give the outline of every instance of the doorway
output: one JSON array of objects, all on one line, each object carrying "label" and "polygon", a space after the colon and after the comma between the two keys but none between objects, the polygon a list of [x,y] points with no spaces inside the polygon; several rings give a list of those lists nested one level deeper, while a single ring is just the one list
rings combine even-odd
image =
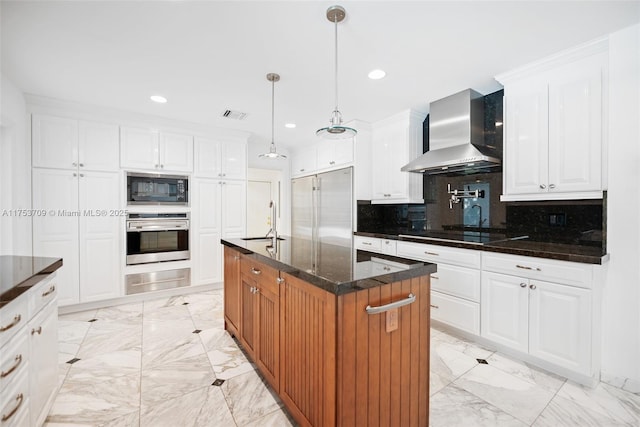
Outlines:
[{"label": "doorway", "polygon": [[[272,200],[276,203],[276,220],[280,222],[281,202],[281,181],[282,173],[279,171],[249,168],[248,172],[247,193],[247,236],[253,237],[264,236],[269,232],[272,223],[271,212],[269,205]],[[279,231],[282,228],[278,226]]]}]

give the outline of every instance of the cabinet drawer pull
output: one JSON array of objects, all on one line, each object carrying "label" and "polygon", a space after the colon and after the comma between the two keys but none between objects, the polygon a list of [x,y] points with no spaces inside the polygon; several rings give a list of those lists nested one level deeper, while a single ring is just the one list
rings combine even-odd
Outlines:
[{"label": "cabinet drawer pull", "polygon": [[426,255],[439,256],[439,254],[437,253],[426,251],[424,252]]},{"label": "cabinet drawer pull", "polygon": [[433,279],[439,280],[440,278],[437,276],[433,275],[430,276],[432,280]]},{"label": "cabinet drawer pull", "polygon": [[411,304],[411,303],[415,302],[416,298],[411,292],[405,299],[390,303],[382,306],[374,307],[368,305],[365,309],[368,314],[376,314],[387,311],[407,305]]},{"label": "cabinet drawer pull", "polygon": [[0,378],[4,378],[11,374],[14,370],[18,368],[22,361],[22,355],[20,354],[15,357],[15,364],[10,368],[6,371],[4,371],[0,372]]},{"label": "cabinet drawer pull", "polygon": [[261,274],[261,270],[257,269],[256,270],[253,266],[251,269],[251,272],[256,275],[260,275]]},{"label": "cabinet drawer pull", "polygon": [[530,270],[541,271],[541,269],[537,267],[534,268],[532,267],[520,265],[517,264],[516,267],[521,269]]},{"label": "cabinet drawer pull", "polygon": [[430,303],[430,307],[435,309],[439,309],[439,306],[431,304]]},{"label": "cabinet drawer pull", "polygon": [[37,328],[32,328],[31,333],[31,335],[37,334],[36,333],[40,335],[42,332],[42,326],[40,326],[36,329]]},{"label": "cabinet drawer pull", "polygon": [[0,328],[0,332],[3,332],[10,329],[20,322],[21,320],[21,316],[22,315],[19,314],[15,315],[14,320],[9,324],[5,326],[1,326]]},{"label": "cabinet drawer pull", "polygon": [[49,290],[43,293],[42,292],[42,297],[45,297],[55,292],[56,288],[55,285],[52,285],[49,289]]},{"label": "cabinet drawer pull", "polygon": [[16,413],[23,403],[24,397],[22,393],[19,393],[16,397],[17,405],[7,414],[3,414],[1,419],[2,423],[8,420]]},{"label": "cabinet drawer pull", "polygon": [[372,243],[368,242],[362,242],[363,246],[364,245],[372,246]]}]

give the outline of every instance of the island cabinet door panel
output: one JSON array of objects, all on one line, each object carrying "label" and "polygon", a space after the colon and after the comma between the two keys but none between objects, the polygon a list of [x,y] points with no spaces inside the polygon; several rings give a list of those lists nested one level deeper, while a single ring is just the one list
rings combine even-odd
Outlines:
[{"label": "island cabinet door panel", "polygon": [[240,318],[240,254],[236,251],[232,250],[225,246],[224,249],[224,293],[225,329],[233,335],[238,335],[239,332]]},{"label": "island cabinet door panel", "polygon": [[286,273],[282,272],[281,296],[280,323],[281,327],[280,376],[280,396],[291,414],[300,426],[335,426],[336,384],[336,296]]},{"label": "island cabinet door panel", "polygon": [[256,316],[257,312],[254,295],[254,290],[257,286],[255,279],[242,273],[241,276],[241,303],[240,340],[245,350],[254,361],[257,342],[257,334],[256,336],[257,324]]},{"label": "island cabinet door panel", "polygon": [[[344,295],[338,298],[337,399],[338,405],[337,426],[427,426],[429,410],[429,384],[430,294],[429,277],[424,276]],[[378,307],[399,301],[409,302],[412,293],[416,300],[398,308],[370,315],[366,310],[367,306]]]}]

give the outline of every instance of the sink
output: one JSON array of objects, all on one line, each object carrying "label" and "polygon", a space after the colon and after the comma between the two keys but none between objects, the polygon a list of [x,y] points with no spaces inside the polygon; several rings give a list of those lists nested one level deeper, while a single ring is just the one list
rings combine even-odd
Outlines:
[{"label": "sink", "polygon": [[[270,237],[248,237],[244,238],[241,238],[241,240],[250,241],[267,242],[272,241],[272,238]],[[285,240],[284,238],[278,237],[277,239],[278,241]]]}]

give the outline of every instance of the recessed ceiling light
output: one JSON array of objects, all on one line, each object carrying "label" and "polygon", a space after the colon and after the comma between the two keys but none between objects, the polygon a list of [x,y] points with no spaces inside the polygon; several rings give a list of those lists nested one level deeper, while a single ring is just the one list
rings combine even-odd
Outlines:
[{"label": "recessed ceiling light", "polygon": [[154,95],[150,97],[151,100],[158,103],[166,103],[167,101],[167,99],[165,97],[157,95]]},{"label": "recessed ceiling light", "polygon": [[376,69],[369,72],[368,77],[371,79],[376,80],[384,78],[386,76],[386,72],[382,70],[378,69]]},{"label": "recessed ceiling light", "polygon": [[286,126],[284,127],[291,129],[296,128],[296,124],[294,123],[288,123],[284,125]]}]

